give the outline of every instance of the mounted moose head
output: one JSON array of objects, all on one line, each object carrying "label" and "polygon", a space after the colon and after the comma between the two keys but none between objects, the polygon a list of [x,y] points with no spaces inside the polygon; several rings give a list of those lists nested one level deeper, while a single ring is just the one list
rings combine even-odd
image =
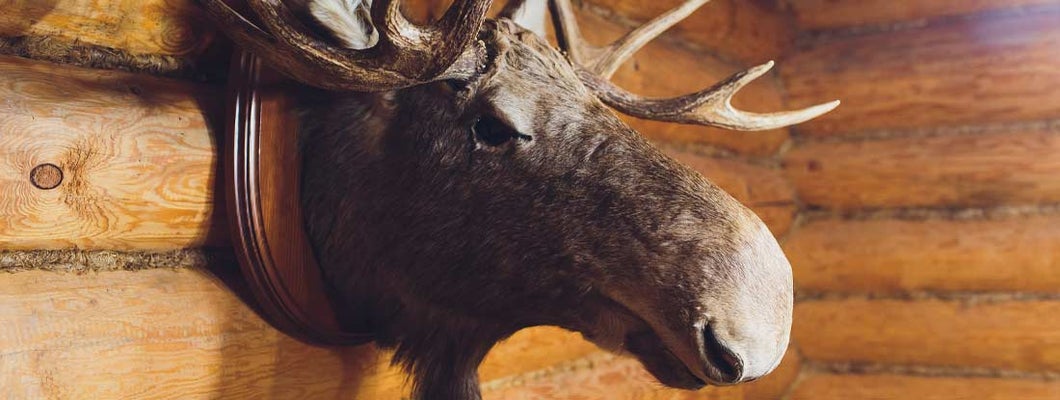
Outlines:
[{"label": "mounted moose head", "polygon": [[476,367],[494,343],[525,327],[550,324],[577,331],[601,347],[634,355],[665,385],[689,389],[750,381],[776,368],[788,344],[793,301],[791,268],[772,235],[757,216],[697,173],[668,158],[622,122],[604,104],[641,118],[750,130],[769,129],[805,121],[833,109],[837,102],[776,114],[754,114],[734,109],[729,101],[739,89],[768,70],[771,63],[740,73],[709,89],[673,99],[645,99],[612,85],[606,78],[643,45],[708,0],[691,0],[600,50],[583,44],[568,0],[552,0],[552,11],[564,55],[511,19],[522,3],[509,4],[496,20],[484,19],[491,0],[459,0],[433,25],[421,26],[404,19],[395,0],[380,0],[372,7],[355,0],[318,0],[291,7],[278,0],[248,0],[260,27],[219,0],[205,2],[231,38],[295,79],[322,90],[307,90],[301,107],[305,161],[302,196],[309,235],[324,274],[347,305],[361,314],[349,324],[374,331],[379,344],[397,349],[395,357],[413,373],[417,399],[479,399]]}]

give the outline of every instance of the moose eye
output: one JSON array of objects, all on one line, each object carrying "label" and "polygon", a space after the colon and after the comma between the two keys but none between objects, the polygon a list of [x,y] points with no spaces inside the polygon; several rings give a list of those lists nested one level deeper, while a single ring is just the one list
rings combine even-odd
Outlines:
[{"label": "moose eye", "polygon": [[531,137],[520,133],[495,117],[487,116],[482,116],[474,125],[472,128],[476,140],[489,146],[499,146],[515,138],[530,140]]},{"label": "moose eye", "polygon": [[468,83],[464,81],[461,81],[453,79],[449,79],[444,81],[444,85],[454,92],[458,92],[463,90],[467,88]]}]

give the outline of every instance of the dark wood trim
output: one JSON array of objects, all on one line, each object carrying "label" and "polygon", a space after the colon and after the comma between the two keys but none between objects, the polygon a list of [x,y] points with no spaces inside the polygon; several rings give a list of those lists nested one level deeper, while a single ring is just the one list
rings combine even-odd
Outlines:
[{"label": "dark wood trim", "polygon": [[368,332],[352,332],[342,329],[338,315],[348,315],[348,310],[339,310],[330,295],[305,234],[299,198],[301,159],[298,148],[297,121],[292,113],[291,82],[262,66],[258,57],[246,52],[239,52],[233,59],[229,79],[228,111],[226,119],[226,141],[224,147],[227,212],[234,247],[245,278],[264,317],[277,328],[294,337],[309,343],[327,345],[349,345],[365,343],[373,339]]}]

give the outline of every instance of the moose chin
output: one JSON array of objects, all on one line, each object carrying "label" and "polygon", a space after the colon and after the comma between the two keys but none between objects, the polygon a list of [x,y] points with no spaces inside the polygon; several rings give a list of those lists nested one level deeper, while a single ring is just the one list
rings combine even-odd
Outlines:
[{"label": "moose chin", "polygon": [[279,0],[248,0],[250,15],[243,15],[219,0],[203,0],[228,36],[306,86],[297,109],[305,159],[301,194],[309,239],[326,278],[344,304],[359,313],[348,325],[372,331],[378,344],[395,349],[395,359],[412,373],[416,399],[479,399],[477,366],[494,344],[526,326],[553,325],[576,331],[602,348],[636,357],[664,385],[688,389],[750,381],[769,373],[779,364],[789,341],[793,302],[792,269],[774,238],[756,215],[699,174],[669,158],[617,118],[610,108],[641,118],[746,130],[772,129],[805,121],[833,109],[837,101],[787,113],[757,114],[734,109],[729,101],[739,89],[770,69],[771,62],[738,74],[706,90],[670,99],[646,99],[609,83],[608,77],[639,48],[707,1],[691,0],[601,49],[582,42],[569,0],[552,0],[550,9],[561,50],[524,26],[541,27],[545,11],[514,0],[494,19],[485,18],[490,0],[457,0],[440,20],[426,26],[407,21],[395,1],[309,0],[287,4]]}]

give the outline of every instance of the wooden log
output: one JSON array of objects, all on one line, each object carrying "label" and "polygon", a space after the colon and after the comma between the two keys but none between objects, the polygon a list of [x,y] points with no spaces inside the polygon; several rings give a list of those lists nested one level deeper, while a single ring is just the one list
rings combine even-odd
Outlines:
[{"label": "wooden log", "polygon": [[6,1],[0,19],[0,51],[51,61],[108,69],[127,69],[166,74],[186,73],[203,56],[216,37],[216,30],[199,6],[193,0],[149,0],[133,2],[120,0],[84,1],[74,0],[55,0],[51,1]]},{"label": "wooden log", "polygon": [[1045,381],[1029,379],[1011,379],[997,378],[909,376],[886,374],[852,375],[840,374],[812,374],[796,386],[791,396],[791,400],[843,400],[854,399],[893,400],[906,399],[930,400],[968,399],[987,400],[1051,400],[1060,398],[1060,383],[1053,381]]},{"label": "wooden log", "polygon": [[[399,368],[388,365],[390,353],[368,345],[350,348],[325,348],[306,345],[279,333],[258,317],[223,281],[200,269],[154,269],[139,271],[112,271],[80,275],[40,271],[0,274],[0,317],[7,323],[0,333],[0,397],[25,398],[116,398],[149,396],[153,398],[400,398],[408,395],[407,377]],[[791,377],[791,364],[787,359],[777,373],[757,383],[728,388],[709,388],[696,394],[661,388],[634,359],[605,354],[573,333],[545,327],[522,330],[492,350],[480,370],[487,399],[570,398],[577,394],[591,394],[592,398],[642,399],[709,398],[742,399],[744,392],[761,395],[774,392]]]},{"label": "wooden log", "polygon": [[593,355],[602,352],[599,348],[582,338],[580,334],[553,327],[535,327],[521,330],[492,349],[479,369],[481,381],[485,383],[533,373],[551,366]]},{"label": "wooden log", "polygon": [[605,399],[626,400],[699,399],[766,400],[778,399],[787,389],[798,373],[801,364],[795,350],[789,350],[782,364],[771,374],[755,382],[728,387],[708,387],[695,392],[680,391],[663,387],[634,359],[598,352],[582,358],[561,363],[520,375],[511,376],[483,383],[483,390],[485,399],[569,399],[600,400]]},{"label": "wooden log", "polygon": [[[694,47],[700,47],[728,59],[733,59],[746,64],[757,64],[783,55],[790,46],[795,35],[788,21],[788,16],[767,2],[760,2],[733,0],[715,0],[705,5],[671,30],[673,37]],[[596,8],[595,13],[615,15],[617,20],[627,20],[627,25],[636,26],[682,4],[681,0],[650,1],[646,0],[588,0],[586,4]],[[585,26],[584,31],[591,30]]]},{"label": "wooden log", "polygon": [[[6,322],[0,334],[0,398],[117,398],[149,396],[153,398],[397,398],[407,394],[406,376],[399,368],[389,366],[389,353],[369,345],[350,348],[323,348],[306,345],[279,333],[258,317],[224,282],[200,269],[156,269],[139,271],[112,271],[79,275],[39,271],[0,274],[0,319]],[[485,381],[521,374],[600,351],[576,334],[553,328],[536,328],[521,331],[495,348],[479,370]]]},{"label": "wooden log", "polygon": [[1060,82],[1060,69],[1054,68],[1060,61],[1060,12],[1031,15],[973,19],[922,28],[821,41],[812,45],[780,64],[781,73],[793,106],[806,106],[831,98],[842,99],[843,105],[827,115],[796,127],[798,133],[812,137],[843,135],[872,131],[907,130],[946,126],[964,126],[1060,118],[1060,91],[1053,90]]},{"label": "wooden log", "polygon": [[1053,5],[1060,4],[1058,0],[940,0],[926,1],[906,0],[902,1],[888,0],[788,0],[798,26],[801,30],[824,30],[927,20],[1014,8],[1044,5]]},{"label": "wooden log", "polygon": [[[614,82],[630,91],[647,96],[670,97],[685,94],[711,86],[743,68],[723,61],[712,55],[679,48],[663,41],[655,41],[647,46],[616,72]],[[695,143],[711,145],[746,155],[765,156],[774,154],[788,140],[788,129],[779,129],[761,132],[740,132],[707,127],[644,120],[622,116],[627,123],[653,141],[668,143]],[[760,112],[781,110],[785,108],[780,89],[766,76],[744,88],[734,100],[734,106]],[[627,28],[608,21],[592,13],[584,12],[579,15],[579,20],[587,40],[599,44],[608,43],[626,32]]]},{"label": "wooden log", "polygon": [[848,299],[803,301],[796,305],[793,330],[793,337],[806,360],[829,362],[862,362],[888,364],[951,367],[992,368],[1017,371],[1060,372],[1060,317],[1060,300],[967,301],[919,300],[915,301]]},{"label": "wooden log", "polygon": [[369,346],[345,349],[329,349],[307,346],[273,330],[221,282],[204,271],[192,269],[157,269],[132,272],[122,271],[79,275],[34,271],[0,275],[0,318],[6,322],[0,333],[0,398],[119,398],[148,396],[158,398],[332,398],[343,395],[392,393],[403,377],[379,370],[386,357]]},{"label": "wooden log", "polygon": [[968,135],[952,135],[932,137],[907,137],[855,142],[811,142],[798,146],[785,156],[785,168],[800,197],[806,204],[832,209],[844,209],[903,207],[940,207],[965,206],[982,207],[1060,202],[1060,180],[1055,179],[1060,172],[1060,159],[1054,156],[1060,149],[1060,137],[1049,128],[1029,131]]},{"label": "wooden log", "polygon": [[788,238],[783,247],[793,266],[796,285],[799,290],[811,292],[854,292],[888,293],[915,291],[982,291],[1055,292],[1060,285],[1060,244],[1056,239],[1060,234],[1060,215],[1034,215],[972,220],[923,220],[919,221],[884,219],[860,220],[825,219],[806,222]]},{"label": "wooden log", "polygon": [[696,392],[690,392],[662,387],[636,360],[629,358],[621,358],[608,354],[600,353],[581,360],[556,366],[552,371],[542,371],[544,376],[533,379],[515,379],[484,384],[483,393],[485,399],[494,400],[551,400],[568,399],[601,400],[605,399],[626,400],[701,399],[722,400],[743,400],[742,387],[708,387]]},{"label": "wooden log", "polygon": [[0,36],[7,37],[32,35],[50,37],[124,50],[132,53],[187,56],[204,50],[215,35],[215,30],[200,7],[193,0],[148,0],[133,2],[118,0],[106,0],[89,2],[73,0],[56,0],[52,1],[15,1],[4,6],[5,12],[0,15]]},{"label": "wooden log", "polygon": [[[0,250],[80,248],[131,249],[167,249],[225,244],[227,235],[213,195],[217,177],[217,142],[207,121],[219,117],[221,88],[124,73],[56,66],[13,57],[0,57],[0,98],[5,99],[0,111],[0,181],[4,188],[0,194]],[[62,180],[54,189],[40,189],[31,182],[31,170],[48,163],[61,169]]]}]

